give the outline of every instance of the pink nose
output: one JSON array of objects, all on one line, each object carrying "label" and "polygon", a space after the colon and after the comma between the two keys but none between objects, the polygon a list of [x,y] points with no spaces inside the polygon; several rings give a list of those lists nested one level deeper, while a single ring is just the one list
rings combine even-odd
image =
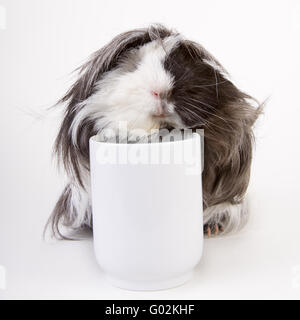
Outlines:
[{"label": "pink nose", "polygon": [[157,105],[154,112],[154,115],[160,117],[164,117],[168,116],[169,113],[167,103],[165,101],[161,100]]},{"label": "pink nose", "polygon": [[168,111],[168,107],[166,101],[161,97],[161,93],[157,91],[153,90],[151,92],[154,97],[157,98],[157,104],[154,112],[154,116],[163,117],[167,116],[169,112]]},{"label": "pink nose", "polygon": [[156,108],[154,114],[156,116],[161,116],[161,117],[165,116],[165,113],[161,104],[159,104]]}]

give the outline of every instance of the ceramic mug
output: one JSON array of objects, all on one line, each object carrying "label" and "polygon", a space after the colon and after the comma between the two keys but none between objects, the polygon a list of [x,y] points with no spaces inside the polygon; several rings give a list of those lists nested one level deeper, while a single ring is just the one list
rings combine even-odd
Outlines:
[{"label": "ceramic mug", "polygon": [[202,256],[203,236],[203,223],[201,165],[201,138],[198,134],[194,133],[187,138],[176,141],[149,143],[138,143],[132,144],[99,142],[96,135],[90,139],[91,182],[94,248],[97,261],[111,283],[115,286],[131,290],[155,290],[164,289],[180,285],[190,279],[196,266]]}]

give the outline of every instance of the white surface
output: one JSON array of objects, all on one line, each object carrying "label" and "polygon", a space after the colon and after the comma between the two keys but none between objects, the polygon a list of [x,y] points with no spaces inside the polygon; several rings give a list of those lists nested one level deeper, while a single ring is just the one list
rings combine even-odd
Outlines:
[{"label": "white surface", "polygon": [[[24,1],[0,0],[0,5],[6,8],[6,25],[0,22],[0,99],[1,103],[0,130],[1,143],[0,190],[1,197],[0,226],[0,264],[6,268],[6,290],[0,289],[0,298],[32,298],[159,299],[236,298],[300,298],[300,244],[299,129],[300,108],[299,104],[300,8],[298,1],[189,1],[188,5],[180,1],[70,1],[30,0]],[[173,26],[186,35],[200,42],[218,58],[230,72],[238,85],[259,99],[270,97],[265,113],[257,126],[257,144],[249,193],[251,205],[251,220],[244,231],[232,237],[206,240],[204,244],[204,254],[193,280],[181,287],[159,292],[130,292],[114,288],[107,284],[95,261],[91,241],[46,243],[41,240],[42,228],[64,184],[50,158],[51,148],[58,124],[58,114],[44,111],[63,94],[70,84],[68,74],[84,60],[92,51],[97,49],[118,32],[157,21]]]},{"label": "white surface", "polygon": [[[94,138],[90,139],[91,177],[92,204],[93,210],[93,232],[95,253],[98,263],[116,286],[127,289],[138,290],[156,290],[174,287],[186,282],[195,267],[201,258],[203,245],[203,223],[201,167],[196,164],[201,164],[201,136],[195,133],[184,140],[156,143],[123,144],[99,142]],[[144,155],[142,160],[140,155]]]}]

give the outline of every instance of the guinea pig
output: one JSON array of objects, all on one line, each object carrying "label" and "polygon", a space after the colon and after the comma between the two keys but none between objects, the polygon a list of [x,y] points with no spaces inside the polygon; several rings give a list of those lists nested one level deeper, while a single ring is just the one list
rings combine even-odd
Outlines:
[{"label": "guinea pig", "polygon": [[255,99],[238,89],[232,82],[227,72],[217,60],[199,44],[186,39],[176,31],[170,30],[161,25],[153,25],[147,28],[133,30],[118,35],[109,43],[94,53],[88,61],[80,68],[78,79],[59,102],[66,105],[64,116],[55,143],[55,151],[67,174],[69,181],[62,193],[47,223],[56,237],[68,239],[68,236],[61,231],[63,226],[76,231],[87,227],[92,228],[89,164],[89,138],[105,128],[117,128],[120,121],[126,121],[130,129],[141,128],[149,132],[154,128],[187,129],[204,129],[204,169],[202,177],[203,184],[204,231],[207,236],[229,233],[240,229],[247,222],[248,212],[245,196],[249,181],[253,143],[253,125],[261,112],[261,107]]}]

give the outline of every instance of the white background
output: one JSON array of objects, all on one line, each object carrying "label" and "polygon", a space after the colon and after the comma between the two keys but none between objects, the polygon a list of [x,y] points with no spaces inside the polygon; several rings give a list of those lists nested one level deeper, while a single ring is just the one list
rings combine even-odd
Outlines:
[{"label": "white background", "polygon": [[[0,297],[8,299],[29,298],[155,299],[266,298],[300,298],[300,246],[299,127],[300,7],[299,1],[170,1],[42,0],[0,0],[0,153],[0,266],[0,280],[4,278],[2,270],[6,269],[6,288],[0,283]],[[192,281],[181,287],[160,292],[131,292],[114,288],[107,284],[94,258],[91,240],[79,242],[42,242],[43,227],[64,185],[64,180],[51,160],[51,149],[60,119],[59,110],[47,111],[64,93],[73,80],[69,73],[80,65],[88,56],[120,32],[136,27],[146,26],[154,22],[160,22],[176,29],[188,37],[201,43],[216,56],[230,73],[236,84],[260,100],[269,99],[264,115],[256,126],[257,143],[249,192],[251,207],[251,218],[247,227],[240,233],[231,237],[205,240],[203,258]]]}]

